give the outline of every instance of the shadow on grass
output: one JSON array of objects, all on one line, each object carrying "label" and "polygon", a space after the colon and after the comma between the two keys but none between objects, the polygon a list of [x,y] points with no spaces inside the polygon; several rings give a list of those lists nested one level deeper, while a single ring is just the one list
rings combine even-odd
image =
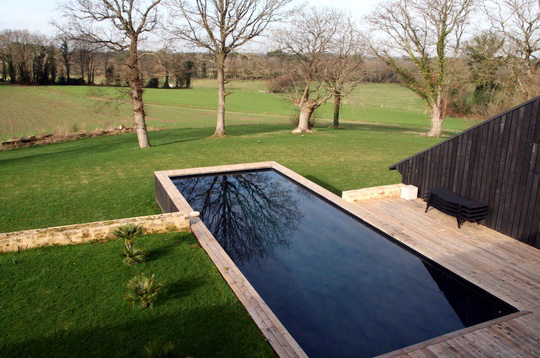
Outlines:
[{"label": "shadow on grass", "polygon": [[[17,155],[24,154],[15,158],[1,159],[0,162],[5,163],[15,163],[19,164],[25,162],[36,160],[53,160],[58,157],[71,157],[76,160],[85,155],[94,155],[109,152],[120,148],[124,149],[128,147],[137,148],[137,138],[131,133],[110,136],[79,139],[73,141],[59,142],[26,148],[15,149],[13,150]],[[47,152],[35,152],[42,150]],[[11,151],[6,152],[11,154]]]},{"label": "shadow on grass", "polygon": [[148,262],[158,260],[158,259],[166,256],[171,253],[171,250],[179,245],[178,244],[172,243],[169,244],[164,246],[161,246],[148,252],[148,256],[147,260]]},{"label": "shadow on grass", "polygon": [[[214,139],[213,136],[215,129],[207,127],[203,128],[177,129],[167,130],[156,132],[156,137],[158,137],[155,146],[157,147],[170,145],[189,141],[207,139]],[[230,138],[267,133],[277,132],[285,130],[290,128],[291,126],[275,124],[258,124],[253,124],[231,125],[226,126],[227,137],[222,139]],[[182,138],[171,140],[170,141],[171,131],[176,131],[181,132]],[[163,132],[164,135],[162,139],[168,138],[168,141],[159,141],[159,134]]]},{"label": "shadow on grass", "polygon": [[40,335],[14,342],[7,335],[0,339],[0,356],[7,357],[140,357],[145,345],[151,341],[173,342],[178,356],[213,357],[221,356],[232,357],[244,357],[248,356],[273,357],[273,352],[249,317],[240,305],[200,306],[196,308],[185,308],[179,307],[175,310],[166,312],[159,306],[142,311],[128,308],[127,318],[113,317],[106,321],[94,323],[92,328],[77,328],[77,321],[72,328],[61,327],[61,323],[51,326],[49,331],[40,333]]},{"label": "shadow on grass", "polygon": [[318,178],[311,175],[305,175],[304,177],[313,182],[319,185],[335,194],[339,196],[341,196],[341,190],[337,188],[326,182],[319,179]]},{"label": "shadow on grass", "polygon": [[164,293],[160,294],[158,304],[161,304],[167,301],[181,298],[189,295],[190,292],[205,284],[205,281],[201,279],[192,279],[188,280],[184,279],[180,279],[173,282],[167,282],[164,288]]},{"label": "shadow on grass", "polygon": [[[365,130],[369,131],[390,132],[394,132],[416,134],[420,136],[425,135],[429,130],[429,128],[425,127],[406,126],[400,125],[393,125],[374,123],[359,123],[347,122],[340,124],[340,128],[335,128],[323,127],[320,129],[333,130]],[[453,136],[459,133],[454,131],[445,130],[443,129],[441,138],[448,138]]]}]

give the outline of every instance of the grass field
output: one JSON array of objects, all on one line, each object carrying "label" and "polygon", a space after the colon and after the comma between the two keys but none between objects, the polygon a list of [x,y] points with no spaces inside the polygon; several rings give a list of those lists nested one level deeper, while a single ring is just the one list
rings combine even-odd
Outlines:
[{"label": "grass field", "polygon": [[[350,99],[365,100],[369,105],[350,105],[350,112],[365,113],[365,121],[356,120],[345,111],[342,130],[329,129],[330,118],[321,118],[316,132],[303,137],[292,135],[287,113],[292,107],[281,97],[260,92],[265,83],[250,81],[229,84],[231,88],[238,88],[238,92],[229,97],[227,124],[229,137],[223,140],[211,140],[215,121],[213,106],[211,81],[200,81],[194,90],[147,90],[148,124],[170,129],[150,133],[150,140],[154,146],[148,150],[138,150],[135,134],[96,138],[0,153],[0,232],[158,213],[159,209],[154,199],[152,174],[160,170],[272,160],[278,161],[338,194],[343,190],[399,182],[399,174],[387,170],[388,166],[439,141],[421,136],[426,119],[416,98],[406,89],[393,85],[361,85]],[[36,87],[0,86],[0,120],[5,122],[7,117],[14,125],[4,132],[4,137],[15,135],[15,128],[47,127],[56,128],[99,126],[121,123],[130,125],[129,106],[122,103],[118,112],[104,100],[119,93],[116,89],[103,87]],[[448,119],[445,125],[453,130],[466,128],[471,122],[460,119]],[[381,107],[383,100],[405,109]],[[413,119],[402,125],[408,116]],[[115,113],[108,118],[104,113]],[[446,135],[454,133],[447,130]]]},{"label": "grass field", "polygon": [[[16,137],[49,133],[69,133],[79,130],[89,131],[98,128],[105,129],[119,125],[133,126],[128,96],[125,88],[72,86],[41,86],[26,87],[2,85],[0,89],[0,140]],[[343,123],[348,121],[397,125],[418,131],[428,131],[429,121],[422,102],[410,91],[397,85],[387,84],[361,84],[346,100],[341,113]],[[199,80],[194,82],[194,88],[187,90],[146,89],[144,97],[146,103],[148,127],[156,128],[182,128],[205,127],[214,125],[217,96],[214,80]],[[297,110],[283,95],[264,93],[264,81],[233,81],[227,86],[234,93],[227,97],[227,124],[236,125],[248,122],[260,122],[289,124],[289,119]],[[444,128],[449,131],[460,131],[475,123],[467,119],[447,118]],[[319,126],[327,126],[331,124],[332,112],[332,104],[328,103],[320,108],[315,114],[319,119]]]},{"label": "grass field", "polygon": [[230,136],[223,140],[210,139],[214,127],[196,128],[184,128],[151,132],[149,137],[154,147],[139,151],[135,134],[129,134],[88,139],[9,151],[0,154],[0,232],[160,213],[154,195],[153,171],[272,160],[277,161],[338,194],[343,190],[400,182],[400,175],[394,171],[387,170],[388,166],[439,141],[404,131],[402,128],[367,124],[347,124],[341,131],[322,127],[315,133],[303,137],[291,134],[288,124],[251,123],[247,125],[229,125]]},{"label": "grass field", "polygon": [[[118,240],[103,243],[50,247],[0,255],[0,287],[2,303],[0,309],[0,357],[141,357],[145,345],[151,342],[174,342],[177,357],[273,357],[273,352],[252,320],[191,234],[177,234],[149,235],[138,239],[138,247],[145,248],[150,255],[149,261],[135,266],[125,266],[122,262],[122,242]],[[124,298],[126,281],[142,272],[148,276],[154,274],[157,280],[166,284],[152,308],[143,311],[130,305]]]},{"label": "grass field", "polygon": [[[427,118],[419,101],[402,87],[387,85],[360,85],[343,110],[343,128],[330,130],[330,105],[322,109],[316,132],[303,136],[293,135],[289,117],[295,110],[282,97],[261,92],[262,83],[231,83],[235,94],[228,96],[227,139],[212,139],[215,122],[215,91],[209,81],[201,81],[191,90],[146,90],[148,125],[165,129],[150,132],[151,148],[139,150],[135,133],[101,137],[0,152],[0,232],[154,214],[161,213],[155,201],[153,171],[274,160],[338,194],[345,190],[400,182],[399,173],[387,170],[388,166],[439,141],[418,134],[427,130]],[[141,348],[149,340],[170,340],[175,342],[182,356],[266,356],[271,352],[247,315],[201,249],[192,247],[195,242],[192,236],[170,237],[165,240],[151,237],[144,241],[144,247],[164,255],[145,264],[144,271],[172,283],[180,293],[147,312],[135,312],[121,300],[121,285],[142,267],[125,268],[119,262],[120,242],[45,248],[0,255],[0,316],[0,355],[77,356],[89,355],[106,357],[120,355],[120,350],[126,349],[125,356],[138,356]],[[111,100],[123,94],[113,88],[0,86],[0,138],[24,135],[131,124],[129,105]],[[448,119],[445,124],[445,137],[470,126],[470,120]]]}]

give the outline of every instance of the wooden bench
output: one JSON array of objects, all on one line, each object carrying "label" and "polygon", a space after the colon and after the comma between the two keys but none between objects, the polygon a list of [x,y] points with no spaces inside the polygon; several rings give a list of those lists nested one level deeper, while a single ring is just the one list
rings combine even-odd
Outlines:
[{"label": "wooden bench", "polygon": [[463,222],[468,221],[475,221],[479,224],[487,215],[488,205],[479,201],[462,197],[462,196],[448,189],[438,187],[440,188],[429,188],[424,199],[427,203],[425,212],[427,212],[430,206],[434,207],[439,210],[445,213],[456,217],[457,219],[458,228],[460,228]]}]

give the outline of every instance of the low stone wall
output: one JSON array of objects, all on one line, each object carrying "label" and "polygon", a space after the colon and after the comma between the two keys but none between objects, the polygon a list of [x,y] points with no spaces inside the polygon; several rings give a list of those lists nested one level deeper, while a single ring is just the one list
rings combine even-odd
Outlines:
[{"label": "low stone wall", "polygon": [[[62,245],[89,242],[103,241],[114,238],[113,232],[118,227],[127,224],[141,225],[146,229],[147,233],[162,233],[176,231],[181,231],[185,232],[190,231],[190,226],[189,215],[182,213],[177,212],[157,215],[87,223],[70,225],[6,233],[0,233],[0,251],[3,252],[24,250],[29,248],[49,246],[50,245]],[[192,214],[196,216],[197,212]]]},{"label": "low stone wall", "polygon": [[366,188],[359,189],[355,190],[351,190],[342,192],[342,197],[345,201],[350,202],[356,202],[384,198],[400,197],[401,189],[405,184],[399,183],[401,184],[396,184]]}]

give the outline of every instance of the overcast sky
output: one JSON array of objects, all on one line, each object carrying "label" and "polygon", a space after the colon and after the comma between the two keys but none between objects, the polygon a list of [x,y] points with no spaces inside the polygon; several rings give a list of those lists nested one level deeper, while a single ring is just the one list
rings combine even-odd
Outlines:
[{"label": "overcast sky", "polygon": [[[32,32],[40,32],[47,35],[53,35],[55,32],[53,27],[49,24],[50,20],[56,16],[55,9],[59,0],[0,0],[0,7],[1,11],[0,20],[0,31],[6,29],[14,29],[19,30],[26,29]],[[380,0],[334,0],[330,2],[327,0],[307,0],[308,4],[327,6],[330,5],[337,8],[345,10],[358,19],[369,13]]]}]

